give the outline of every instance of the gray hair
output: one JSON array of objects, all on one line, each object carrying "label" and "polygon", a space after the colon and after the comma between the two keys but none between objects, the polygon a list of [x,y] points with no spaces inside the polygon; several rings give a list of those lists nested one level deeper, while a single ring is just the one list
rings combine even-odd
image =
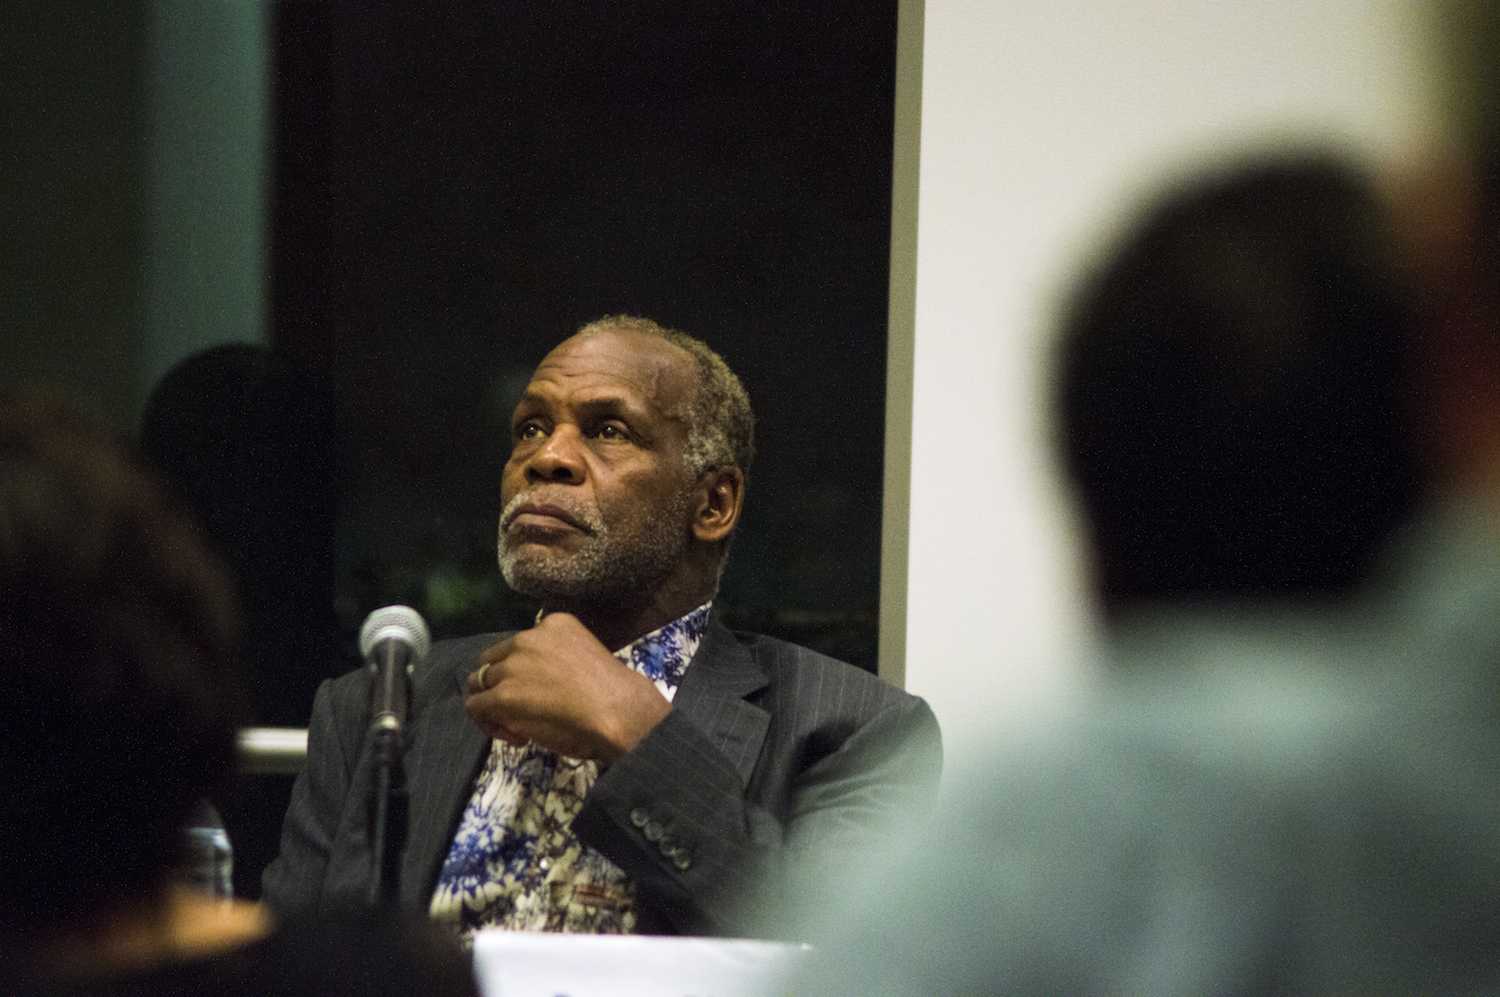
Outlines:
[{"label": "gray hair", "polygon": [[695,390],[687,411],[688,434],[683,460],[690,473],[696,476],[712,469],[734,466],[747,473],[754,457],[754,419],[747,393],[739,379],[720,356],[704,342],[686,333],[665,327],[649,319],[626,315],[612,315],[590,322],[578,330],[576,335],[583,336],[612,331],[634,332],[662,339],[688,353],[696,365]]}]

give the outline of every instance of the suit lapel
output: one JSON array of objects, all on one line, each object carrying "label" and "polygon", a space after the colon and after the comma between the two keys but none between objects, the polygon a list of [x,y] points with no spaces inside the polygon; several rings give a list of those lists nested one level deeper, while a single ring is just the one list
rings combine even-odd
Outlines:
[{"label": "suit lapel", "polygon": [[770,720],[767,711],[746,701],[746,697],[768,685],[767,676],[749,653],[726,627],[713,618],[673,700],[673,708],[706,734],[736,765],[743,783],[748,785]]},{"label": "suit lapel", "polygon": [[418,719],[417,735],[406,758],[408,784],[410,788],[410,836],[402,867],[401,893],[405,905],[424,909],[451,845],[458,818],[471,795],[476,776],[491,743],[465,713],[463,701],[463,681],[475,663],[466,656],[453,662],[449,686],[428,705]]},{"label": "suit lapel", "polygon": [[[449,672],[442,691],[422,707],[404,759],[410,795],[409,838],[402,865],[401,893],[404,906],[424,909],[449,850],[458,819],[473,790],[474,781],[491,743],[468,717],[463,708],[463,684],[479,650],[496,636],[490,634],[440,666]],[[767,676],[732,633],[713,618],[672,705],[734,762],[743,783],[748,785],[769,724],[769,713],[745,699],[768,684]]]}]

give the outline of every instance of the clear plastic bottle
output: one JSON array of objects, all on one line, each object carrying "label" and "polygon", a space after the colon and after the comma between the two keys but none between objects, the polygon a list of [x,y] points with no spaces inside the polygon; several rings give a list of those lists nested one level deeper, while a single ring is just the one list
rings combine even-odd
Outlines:
[{"label": "clear plastic bottle", "polygon": [[184,868],[181,875],[186,885],[210,897],[227,900],[233,898],[233,850],[222,820],[214,807],[206,800],[199,803],[184,830],[186,838]]}]

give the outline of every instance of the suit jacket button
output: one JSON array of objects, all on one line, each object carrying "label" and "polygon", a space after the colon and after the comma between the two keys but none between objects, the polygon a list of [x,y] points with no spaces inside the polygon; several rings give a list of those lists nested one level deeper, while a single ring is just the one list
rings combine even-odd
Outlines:
[{"label": "suit jacket button", "polygon": [[657,842],[664,836],[664,828],[658,821],[650,821],[644,826],[643,833],[646,839],[651,842]]},{"label": "suit jacket button", "polygon": [[692,857],[686,850],[678,849],[672,857],[673,865],[680,871],[686,871],[692,865]]},{"label": "suit jacket button", "polygon": [[630,822],[636,827],[641,828],[647,824],[649,818],[647,812],[643,809],[638,807],[633,809],[629,815]]}]

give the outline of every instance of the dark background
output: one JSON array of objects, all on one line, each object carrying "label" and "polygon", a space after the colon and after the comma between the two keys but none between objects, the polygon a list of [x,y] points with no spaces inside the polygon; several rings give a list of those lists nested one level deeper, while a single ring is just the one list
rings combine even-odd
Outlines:
[{"label": "dark background", "polygon": [[[0,17],[0,384],[45,380],[61,385],[114,428],[131,434],[196,506],[242,581],[255,722],[303,725],[318,681],[356,666],[355,631],[369,609],[399,601],[421,609],[438,637],[527,624],[532,610],[503,588],[495,562],[495,521],[511,406],[537,360],[580,324],[610,313],[638,313],[705,338],[744,379],[760,422],[746,515],[717,605],[729,624],[787,637],[873,670],[876,661],[895,32],[894,0],[797,3],[564,2],[469,5],[84,3],[17,0]],[[218,802],[234,841],[237,892],[258,897],[259,870],[273,854],[290,778],[245,779]],[[265,284],[244,269],[256,253],[257,166],[262,60],[270,77]],[[158,382],[159,372],[201,346],[261,335],[254,305],[266,304],[265,344],[197,354]]]},{"label": "dark background", "polygon": [[[705,338],[744,379],[757,415],[759,458],[751,473],[746,514],[717,604],[727,623],[804,643],[874,671],[876,658],[895,29],[895,3],[577,3],[497,4],[434,16],[431,6],[280,5],[275,7],[271,343],[331,386],[338,473],[331,481],[337,526],[332,544],[340,668],[354,664],[353,633],[368,610],[398,600],[418,607],[439,637],[528,625],[533,608],[503,587],[495,562],[495,521],[512,404],[541,356],[580,324],[612,312],[641,314]],[[240,892],[256,892],[258,866],[272,855],[273,825],[256,829],[256,813],[279,812],[283,787],[262,784],[250,798],[225,805],[238,853]],[[306,702],[319,675],[304,671],[279,683]]]},{"label": "dark background", "polygon": [[346,635],[374,606],[403,599],[423,610],[439,635],[525,624],[528,611],[503,589],[494,562],[494,523],[511,406],[534,363],[578,325],[607,313],[639,313],[707,339],[745,380],[758,416],[760,458],[751,475],[748,510],[719,602],[734,623],[782,634],[874,669],[878,573],[895,3],[718,4],[580,3],[451,7],[282,4],[274,12],[273,343],[333,380],[341,468],[337,548],[339,613]]}]

